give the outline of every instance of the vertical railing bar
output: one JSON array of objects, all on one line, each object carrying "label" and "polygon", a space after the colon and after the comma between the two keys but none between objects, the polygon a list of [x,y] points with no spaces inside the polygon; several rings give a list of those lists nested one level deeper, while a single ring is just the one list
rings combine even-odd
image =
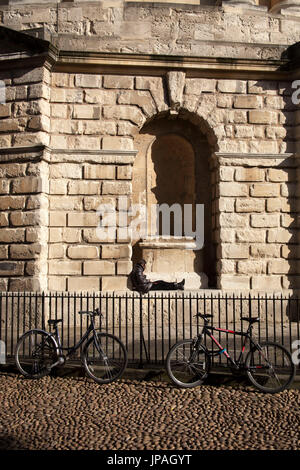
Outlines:
[{"label": "vertical railing bar", "polygon": [[155,364],[157,364],[157,295],[155,291],[154,297],[155,307],[154,311],[155,315],[155,323],[154,321],[155,327]]},{"label": "vertical railing bar", "polygon": [[162,327],[161,334],[162,334],[161,339],[162,348],[161,349],[161,358],[164,362],[164,302],[163,304],[164,297],[162,293],[161,295],[161,323]]},{"label": "vertical railing bar", "polygon": [[134,356],[135,350],[134,338],[135,338],[134,332],[135,314],[135,304],[134,300],[135,298],[133,294],[132,301],[132,346],[133,362],[135,358]]},{"label": "vertical railing bar", "polygon": [[175,336],[176,338],[175,343],[179,342],[178,341],[178,296],[176,291],[175,293]]},{"label": "vertical railing bar", "polygon": [[[233,313],[233,331],[237,330],[236,329],[236,310],[235,297],[235,293],[233,293],[232,305]],[[237,360],[236,342],[236,335],[233,335],[234,351],[234,359]]]},{"label": "vertical railing bar", "polygon": [[280,302],[280,310],[281,326],[281,342],[283,346],[284,344],[284,336],[283,319],[283,297],[281,293]]},{"label": "vertical railing bar", "polygon": [[147,327],[148,345],[148,357],[150,363],[151,361],[151,344],[150,339],[151,335],[150,320],[150,302],[151,298],[148,294],[147,303]]}]

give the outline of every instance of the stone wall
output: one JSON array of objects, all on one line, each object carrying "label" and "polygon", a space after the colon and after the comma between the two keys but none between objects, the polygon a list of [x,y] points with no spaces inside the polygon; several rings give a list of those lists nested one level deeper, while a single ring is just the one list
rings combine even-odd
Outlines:
[{"label": "stone wall", "polygon": [[[137,189],[132,187],[137,154],[142,131],[151,120],[169,119],[192,123],[206,139],[209,151],[212,211],[212,240],[216,246],[218,287],[225,290],[274,290],[299,288],[298,170],[299,110],[292,102],[292,75],[283,71],[287,63],[284,54],[287,47],[300,39],[299,18],[272,14],[260,9],[245,13],[223,7],[132,5],[122,2],[113,6],[105,2],[99,4],[65,4],[0,6],[0,19],[6,26],[39,35],[41,31],[57,47],[46,64],[34,63],[29,53],[25,63],[5,65],[0,76],[6,87],[6,102],[0,105],[0,256],[1,290],[121,290],[127,287],[127,276],[131,269],[132,243],[119,235],[123,224],[119,221],[111,240],[99,240],[96,230],[99,223],[98,205],[109,202],[120,215],[119,196],[136,194]],[[169,63],[171,56],[178,56],[175,62]]]}]

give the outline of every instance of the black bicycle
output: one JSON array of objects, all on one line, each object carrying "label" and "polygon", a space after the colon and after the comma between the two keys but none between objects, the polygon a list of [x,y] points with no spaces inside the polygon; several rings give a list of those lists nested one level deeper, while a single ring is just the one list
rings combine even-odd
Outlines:
[{"label": "black bicycle", "polygon": [[73,355],[80,346],[84,344],[81,356],[82,362],[87,373],[90,377],[98,383],[105,384],[112,382],[121,377],[127,365],[127,351],[120,339],[113,335],[105,332],[97,331],[95,327],[94,317],[102,315],[98,308],[93,311],[83,311],[77,312],[81,315],[88,315],[91,319],[86,331],[77,344],[69,348],[62,347],[60,336],[58,330],[58,323],[62,322],[62,319],[49,320],[48,324],[54,328],[54,334],[40,329],[33,329],[26,332],[21,336],[17,343],[15,351],[15,359],[18,370],[27,378],[37,379],[48,375],[54,367],[63,365],[70,356]]},{"label": "black bicycle", "polygon": [[[226,357],[232,371],[245,372],[252,383],[256,387],[261,391],[268,393],[276,393],[281,391],[288,387],[294,379],[295,369],[290,352],[283,345],[273,342],[264,342],[260,344],[252,338],[252,333],[253,325],[261,320],[257,317],[241,317],[242,320],[249,322],[248,328],[246,332],[241,332],[210,326],[208,326],[209,320],[213,315],[203,315],[199,313],[195,316],[201,317],[204,321],[204,325],[200,334],[195,339],[187,339],[180,341],[173,346],[168,353],[166,360],[166,368],[169,376],[174,383],[180,387],[189,388],[201,385],[206,378],[210,370],[211,364],[211,357],[223,353]],[[237,360],[232,359],[227,351],[214,337],[210,332],[214,330],[244,337],[242,349]],[[218,349],[214,351],[207,348],[207,336],[216,344]],[[243,355],[247,342],[250,342],[250,348],[243,362]]]}]

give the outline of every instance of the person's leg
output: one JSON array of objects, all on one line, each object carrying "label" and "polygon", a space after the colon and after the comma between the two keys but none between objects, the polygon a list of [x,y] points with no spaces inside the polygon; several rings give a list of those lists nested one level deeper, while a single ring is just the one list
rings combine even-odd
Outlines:
[{"label": "person's leg", "polygon": [[172,282],[168,282],[161,280],[157,280],[159,281],[154,281],[150,290],[177,290],[181,288],[179,284],[178,286],[178,283]]}]

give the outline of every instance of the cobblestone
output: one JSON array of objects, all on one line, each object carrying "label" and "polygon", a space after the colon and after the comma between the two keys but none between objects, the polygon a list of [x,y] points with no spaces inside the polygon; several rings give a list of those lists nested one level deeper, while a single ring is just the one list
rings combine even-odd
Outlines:
[{"label": "cobblestone", "polygon": [[46,377],[37,381],[27,380],[16,374],[3,372],[0,376],[0,449],[53,450],[81,449],[88,450],[185,450],[266,449],[295,450],[300,448],[299,435],[299,390],[287,390],[275,395],[265,395],[244,384],[229,386],[204,385],[190,390],[176,388],[167,382],[123,379],[115,383],[101,386],[84,377]]}]

